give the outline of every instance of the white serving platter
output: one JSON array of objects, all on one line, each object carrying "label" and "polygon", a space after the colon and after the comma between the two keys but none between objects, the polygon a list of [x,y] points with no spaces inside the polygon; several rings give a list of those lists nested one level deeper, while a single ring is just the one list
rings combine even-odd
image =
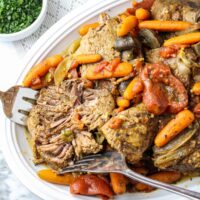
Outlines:
[{"label": "white serving platter", "polygon": [[[78,37],[77,29],[83,24],[96,21],[100,13],[106,12],[113,16],[123,11],[128,7],[130,7],[130,0],[96,0],[83,6],[79,9],[75,10],[71,13],[63,18],[45,33],[31,49],[26,56],[23,65],[24,69],[16,83],[21,85],[23,78],[31,67],[46,57],[56,53],[58,53],[65,49],[70,42]],[[50,184],[39,179],[35,173],[40,169],[45,167],[43,165],[35,166],[32,161],[32,153],[29,145],[26,139],[24,128],[11,122],[6,119],[5,126],[6,132],[0,134],[3,145],[3,152],[6,160],[11,170],[26,187],[41,198],[47,200],[71,200],[80,199],[84,200],[93,199],[99,199],[94,197],[71,195],[68,187],[61,186]],[[151,193],[137,193],[127,194],[116,197],[116,199],[125,200],[133,199],[138,200],[167,200],[172,199],[181,200],[186,199],[175,195],[174,195],[162,190],[158,190]],[[200,178],[194,178],[190,180],[183,181],[178,184],[182,187],[189,188],[200,192]]]}]

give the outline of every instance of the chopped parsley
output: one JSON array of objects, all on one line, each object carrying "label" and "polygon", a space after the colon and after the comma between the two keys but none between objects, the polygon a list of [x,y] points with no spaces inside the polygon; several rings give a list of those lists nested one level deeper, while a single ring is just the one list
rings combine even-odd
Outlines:
[{"label": "chopped parsley", "polygon": [[11,33],[18,32],[26,28],[34,22],[39,15],[41,11],[42,5],[42,0],[0,0],[0,33]]}]

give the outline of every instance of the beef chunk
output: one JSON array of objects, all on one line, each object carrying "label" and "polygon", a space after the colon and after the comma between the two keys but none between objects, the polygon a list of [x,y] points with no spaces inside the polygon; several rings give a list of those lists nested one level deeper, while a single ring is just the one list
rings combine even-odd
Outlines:
[{"label": "beef chunk", "polygon": [[83,37],[81,41],[80,46],[76,52],[75,54],[77,55],[82,54],[101,54],[105,60],[109,61],[116,57],[120,57],[120,53],[114,49],[115,41],[117,37],[116,32],[117,27],[118,23],[116,19],[112,18],[105,14],[103,14],[103,17],[101,16],[103,19],[101,23],[102,23],[100,27],[96,29],[90,29],[88,33],[84,36]]},{"label": "beef chunk", "polygon": [[161,20],[175,20],[186,21],[190,22],[195,23],[200,21],[200,0],[155,0],[155,1],[152,7],[152,15],[154,19]]},{"label": "beef chunk", "polygon": [[97,153],[102,149],[102,145],[100,145],[96,142],[91,133],[86,131],[81,131],[83,132],[77,132],[79,133],[75,134],[75,138],[72,142],[76,156],[79,157],[80,157],[86,154],[92,154]]},{"label": "beef chunk", "polygon": [[144,104],[140,104],[136,106],[119,113],[115,118],[120,119],[121,119],[123,123],[122,124],[120,128],[116,129],[114,129],[110,128],[110,124],[113,119],[112,117],[101,129],[102,132],[110,146],[120,152],[123,153],[129,162],[134,163],[138,162],[142,157],[144,152],[149,146],[150,145],[157,128],[157,121],[152,114],[148,113],[148,112],[145,107]]}]

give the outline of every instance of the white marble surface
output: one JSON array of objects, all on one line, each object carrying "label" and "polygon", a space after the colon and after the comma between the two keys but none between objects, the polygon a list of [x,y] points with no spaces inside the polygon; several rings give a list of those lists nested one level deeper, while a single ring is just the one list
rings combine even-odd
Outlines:
[{"label": "white marble surface", "polygon": [[[0,200],[40,200],[40,198],[39,198],[26,189],[9,170],[7,165],[2,154],[1,143],[2,142],[0,139]],[[0,58],[1,62],[0,67],[0,89],[2,90],[6,90],[16,82],[16,79],[22,69],[22,67],[20,64],[20,60],[23,58],[19,58],[17,53],[15,50],[14,46],[10,43],[0,43]],[[1,108],[0,109],[0,130],[1,132],[5,131],[4,128],[4,115]]]},{"label": "white marble surface", "polygon": [[[16,80],[19,75],[21,71],[23,66],[20,64],[24,56],[25,51],[19,52],[19,50],[21,48],[17,48],[18,52],[16,52],[16,43],[15,46],[11,43],[4,43],[0,42],[0,90],[6,90],[10,87],[15,84]],[[36,196],[29,191],[19,182],[15,176],[9,169],[4,159],[2,152],[2,148],[1,139],[0,140],[0,200],[40,200],[40,198]],[[67,13],[78,6],[88,1],[89,0],[71,0],[66,4],[67,8],[65,9]],[[4,129],[4,122],[5,120],[3,112],[0,105],[0,132],[6,131]],[[27,40],[23,40],[24,44],[28,39],[25,39]],[[56,2],[58,1],[53,1]]]}]

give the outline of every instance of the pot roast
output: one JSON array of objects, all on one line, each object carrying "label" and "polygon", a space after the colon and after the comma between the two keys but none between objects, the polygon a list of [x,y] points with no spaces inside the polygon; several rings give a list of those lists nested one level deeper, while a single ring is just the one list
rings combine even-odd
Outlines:
[{"label": "pot roast", "polygon": [[95,140],[91,131],[100,127],[108,120],[115,106],[113,98],[107,89],[84,89],[84,81],[76,79],[72,79],[63,82],[60,86],[50,86],[41,90],[37,103],[31,111],[28,120],[28,129],[31,135],[33,145],[33,149],[35,153],[35,162],[45,162],[49,164],[54,168],[62,168],[69,164],[75,154],[78,158],[83,155],[99,152],[102,148]]}]

